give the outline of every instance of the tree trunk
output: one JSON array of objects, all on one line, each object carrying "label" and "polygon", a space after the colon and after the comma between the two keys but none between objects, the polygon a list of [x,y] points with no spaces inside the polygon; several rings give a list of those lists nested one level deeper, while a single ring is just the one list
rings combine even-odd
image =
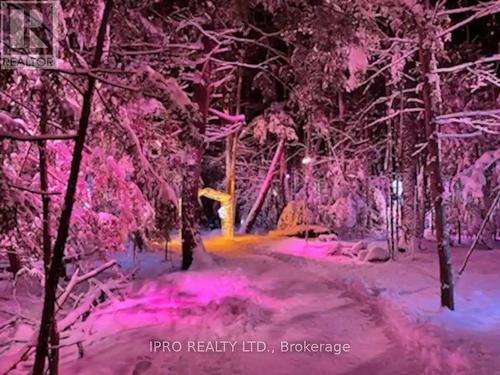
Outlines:
[{"label": "tree trunk", "polygon": [[[2,169],[3,161],[5,153],[0,149],[0,235],[10,236],[9,242],[13,243],[15,235],[15,229],[17,225],[17,208],[16,202],[11,199],[9,192],[10,187],[8,186],[7,181]],[[6,249],[9,266],[8,272],[12,272],[14,276],[19,272],[22,267],[22,262],[14,246],[8,246]]]},{"label": "tree trunk", "polygon": [[420,25],[419,30],[419,52],[421,73],[423,82],[422,97],[424,104],[424,122],[428,145],[428,155],[427,166],[429,173],[429,179],[431,192],[431,196],[434,210],[434,219],[439,260],[441,291],[441,305],[454,311],[454,291],[450,249],[443,196],[443,188],[440,165],[440,160],[437,127],[433,117],[439,114],[438,105],[438,101],[432,88],[430,78],[431,71],[432,53],[426,45],[424,34],[424,25]]},{"label": "tree trunk", "polygon": [[[54,315],[55,311],[56,293],[64,254],[65,247],[68,236],[78,178],[91,110],[92,101],[96,80],[93,76],[89,76],[88,81],[87,88],[83,96],[83,101],[78,131],[76,136],[71,165],[70,175],[68,181],[56,239],[54,245],[53,252],[45,289],[44,303],[37,345],[33,374],[38,375],[44,375],[45,360],[48,355],[48,341],[51,334]],[[113,0],[107,0],[105,6],[97,38],[94,56],[91,67],[96,68],[100,65],[107,26],[113,4]]]},{"label": "tree trunk", "polygon": [[58,375],[59,354],[59,350],[60,338],[55,317],[54,318],[53,323],[51,329],[50,339],[51,349],[49,357],[49,375]]},{"label": "tree trunk", "polygon": [[248,233],[252,228],[265,200],[268,191],[269,191],[275,170],[284,148],[285,140],[281,139],[279,143],[266,176],[261,186],[258,196],[247,217],[245,221],[241,230],[241,233]]},{"label": "tree trunk", "polygon": [[[47,279],[50,264],[51,252],[50,223],[50,195],[44,194],[42,197],[42,244],[45,272],[45,276]],[[43,73],[42,80],[42,89],[40,93],[41,106],[40,115],[40,131],[41,135],[47,134],[48,112],[48,92],[47,88],[48,84],[48,77]],[[46,152],[46,141],[38,141],[39,158],[40,189],[44,192],[48,192],[48,172]]]},{"label": "tree trunk", "polygon": [[232,239],[234,235],[235,211],[236,195],[236,149],[237,145],[238,133],[228,136],[226,143],[226,186],[226,192],[230,195],[231,199],[231,204],[229,208],[229,212],[226,213],[233,229],[232,233],[226,234]]},{"label": "tree trunk", "polygon": [[[415,188],[416,192],[416,234],[419,239],[423,238],[425,228],[426,202],[426,192],[427,176],[425,172],[425,163],[420,161],[417,170],[417,183]],[[422,160],[426,160],[424,157]]]},{"label": "tree trunk", "polygon": [[20,258],[15,248],[14,247],[10,247],[7,249],[7,253],[9,262],[9,271],[15,276],[20,270],[22,266]]},{"label": "tree trunk", "polygon": [[279,174],[280,186],[280,195],[278,200],[279,204],[278,217],[286,206],[287,202],[287,193],[286,182],[287,184],[286,178],[287,172],[286,174],[287,169],[286,156],[286,147],[284,147],[283,151],[280,158],[280,170]]},{"label": "tree trunk", "polygon": [[[398,244],[396,240],[396,235],[397,229],[395,217],[395,208],[394,204],[396,195],[394,189],[395,188],[394,183],[396,181],[395,164],[395,141],[393,119],[388,118],[387,123],[387,135],[386,158],[385,164],[386,174],[389,184],[388,207],[388,234],[389,238],[388,243],[390,256],[393,261],[395,258],[396,248]],[[386,82],[385,87],[385,96],[390,98],[393,87]],[[392,99],[387,101],[386,112],[388,114],[392,113],[393,101]]]},{"label": "tree trunk", "polygon": [[191,265],[193,261],[193,253],[196,248],[202,245],[199,227],[200,215],[200,207],[198,201],[198,196],[199,184],[201,173],[201,167],[202,157],[201,146],[196,146],[192,144],[196,137],[199,139],[199,134],[195,135],[192,134],[190,144],[184,146],[187,161],[184,164],[181,191],[181,228],[182,250],[182,269],[187,270]]},{"label": "tree trunk", "polygon": [[417,223],[418,212],[417,211],[417,158],[413,155],[415,151],[415,146],[417,143],[416,129],[415,124],[409,116],[401,120],[401,141],[400,145],[401,149],[400,155],[402,184],[402,197],[403,201],[402,208],[402,218],[401,222],[402,234],[400,246],[405,249],[409,250],[410,254],[415,254],[417,249],[418,236]]},{"label": "tree trunk", "polygon": [[[50,195],[44,194],[42,197],[42,242],[44,265],[46,283],[48,279],[51,256],[50,211]],[[52,318],[50,340],[49,373],[52,375],[57,375],[58,371],[59,351],[58,347],[59,343],[59,336],[55,314]],[[48,133],[47,125],[48,123],[48,100],[49,94],[48,90],[49,82],[49,78],[46,74],[42,73],[42,88],[40,94],[41,107],[40,114],[40,132],[42,136]],[[48,175],[48,170],[46,150],[46,141],[38,141],[39,157],[39,164],[40,186],[41,191],[49,192]]]},{"label": "tree trunk", "polygon": [[[226,173],[227,193],[231,196],[232,202],[230,209],[230,212],[227,213],[232,224],[233,232],[229,235],[232,239],[234,235],[234,227],[236,219],[236,205],[237,201],[236,184],[236,160],[238,141],[240,135],[240,131],[238,131],[227,138],[226,145],[227,158],[226,163]],[[241,69],[238,69],[238,81],[236,91],[236,99],[235,112],[233,113],[240,114],[241,112],[241,95],[243,79]]]},{"label": "tree trunk", "polygon": [[[186,124],[190,127],[189,131],[184,132],[183,141],[185,156],[184,166],[181,190],[181,205],[180,209],[181,215],[182,264],[182,269],[187,270],[191,265],[193,261],[193,253],[196,248],[203,248],[199,227],[200,217],[201,213],[198,201],[198,193],[200,186],[201,170],[204,142],[203,138],[207,121],[210,98],[210,64],[207,63],[200,67],[201,78],[200,82],[194,85],[194,94],[193,99],[197,104],[201,114],[200,120],[192,124]],[[205,52],[209,53],[212,48],[209,41],[205,41]]]}]

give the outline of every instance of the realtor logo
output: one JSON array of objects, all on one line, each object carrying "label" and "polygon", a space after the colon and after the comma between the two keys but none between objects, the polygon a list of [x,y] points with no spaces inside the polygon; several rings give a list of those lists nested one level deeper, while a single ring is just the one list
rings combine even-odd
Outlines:
[{"label": "realtor logo", "polygon": [[56,1],[1,1],[1,9],[0,66],[1,69],[14,69],[20,67],[42,68],[53,67],[56,65],[56,34],[57,30]]}]

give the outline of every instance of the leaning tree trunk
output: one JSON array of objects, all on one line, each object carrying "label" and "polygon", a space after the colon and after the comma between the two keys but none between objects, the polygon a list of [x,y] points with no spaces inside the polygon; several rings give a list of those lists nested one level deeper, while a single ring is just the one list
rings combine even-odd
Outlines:
[{"label": "leaning tree trunk", "polygon": [[[58,230],[52,253],[52,257],[45,288],[44,304],[42,312],[42,316],[38,338],[33,373],[35,375],[44,375],[45,360],[48,355],[48,341],[52,331],[52,327],[55,310],[56,295],[66,242],[68,237],[71,218],[79,173],[91,110],[92,101],[96,80],[94,76],[89,76],[86,90],[83,96],[83,101],[78,131],[75,140],[70,172],[63,206],[59,222]],[[107,26],[113,4],[113,0],[107,0],[105,6],[97,38],[93,61],[90,68],[98,68],[102,56]]]},{"label": "leaning tree trunk", "polygon": [[[485,183],[482,188],[483,198],[481,205],[481,216],[484,220],[487,216],[489,212],[489,208],[492,206],[494,199],[494,186],[493,172],[494,166],[491,166],[484,171]],[[497,231],[496,229],[495,220],[486,220],[484,231],[481,241],[484,246],[489,249],[493,249],[495,244],[495,236]]]},{"label": "leaning tree trunk", "polygon": [[441,305],[454,311],[454,290],[450,248],[443,197],[443,186],[441,174],[439,148],[437,127],[434,118],[439,112],[438,98],[436,98],[436,92],[432,90],[431,83],[431,67],[433,59],[432,53],[429,46],[429,41],[425,40],[424,33],[425,24],[419,26],[419,52],[421,73],[423,82],[422,95],[424,106],[424,122],[427,139],[428,158],[427,163],[431,193],[431,197],[434,210],[434,219],[439,260],[441,291]]},{"label": "leaning tree trunk", "polygon": [[285,140],[281,139],[279,143],[273,158],[267,174],[261,186],[258,196],[247,217],[241,229],[241,233],[247,233],[251,230],[260,211],[263,205],[268,191],[269,191],[275,170],[278,163],[281,157],[285,144]]},{"label": "leaning tree trunk", "polygon": [[281,154],[280,160],[279,181],[280,181],[279,186],[280,189],[278,203],[279,203],[278,218],[278,222],[279,216],[286,206],[287,204],[287,175],[286,170],[287,172],[286,150],[285,146]]},{"label": "leaning tree trunk", "polygon": [[[201,113],[200,119],[194,122],[186,124],[190,129],[183,134],[182,140],[185,155],[182,181],[181,186],[181,205],[180,203],[181,221],[182,259],[182,269],[187,270],[191,265],[193,261],[193,252],[198,248],[203,246],[199,228],[200,217],[201,213],[198,201],[198,193],[200,186],[201,170],[204,148],[204,136],[209,107],[210,97],[210,64],[206,63],[201,69],[201,77],[200,82],[194,85],[194,102],[196,102]],[[210,42],[205,42],[205,49],[208,54],[212,48],[207,44]]]}]

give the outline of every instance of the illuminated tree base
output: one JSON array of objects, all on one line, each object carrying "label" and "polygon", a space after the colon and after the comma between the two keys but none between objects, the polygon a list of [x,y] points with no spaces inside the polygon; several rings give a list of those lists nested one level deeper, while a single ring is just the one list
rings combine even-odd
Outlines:
[{"label": "illuminated tree base", "polygon": [[200,197],[203,196],[217,201],[221,203],[221,207],[218,212],[221,219],[222,225],[222,233],[225,238],[230,239],[234,239],[234,216],[233,209],[234,211],[233,199],[230,194],[224,193],[211,188],[204,188],[200,189],[198,194]]}]

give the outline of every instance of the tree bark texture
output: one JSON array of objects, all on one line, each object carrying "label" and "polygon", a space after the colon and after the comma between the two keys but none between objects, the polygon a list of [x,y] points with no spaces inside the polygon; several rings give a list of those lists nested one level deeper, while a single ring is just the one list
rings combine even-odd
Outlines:
[{"label": "tree bark texture", "polygon": [[439,145],[437,135],[437,126],[434,120],[435,116],[439,114],[438,105],[435,90],[431,85],[431,63],[433,59],[428,40],[425,40],[424,33],[424,25],[420,25],[419,30],[419,53],[421,73],[423,82],[422,97],[424,104],[424,122],[428,143],[427,147],[428,151],[427,168],[429,175],[429,179],[432,203],[434,210],[434,218],[437,246],[439,261],[439,267],[441,290],[441,305],[454,311],[454,290],[450,248],[449,240],[447,230],[445,208],[443,200],[443,187],[440,164]]}]

